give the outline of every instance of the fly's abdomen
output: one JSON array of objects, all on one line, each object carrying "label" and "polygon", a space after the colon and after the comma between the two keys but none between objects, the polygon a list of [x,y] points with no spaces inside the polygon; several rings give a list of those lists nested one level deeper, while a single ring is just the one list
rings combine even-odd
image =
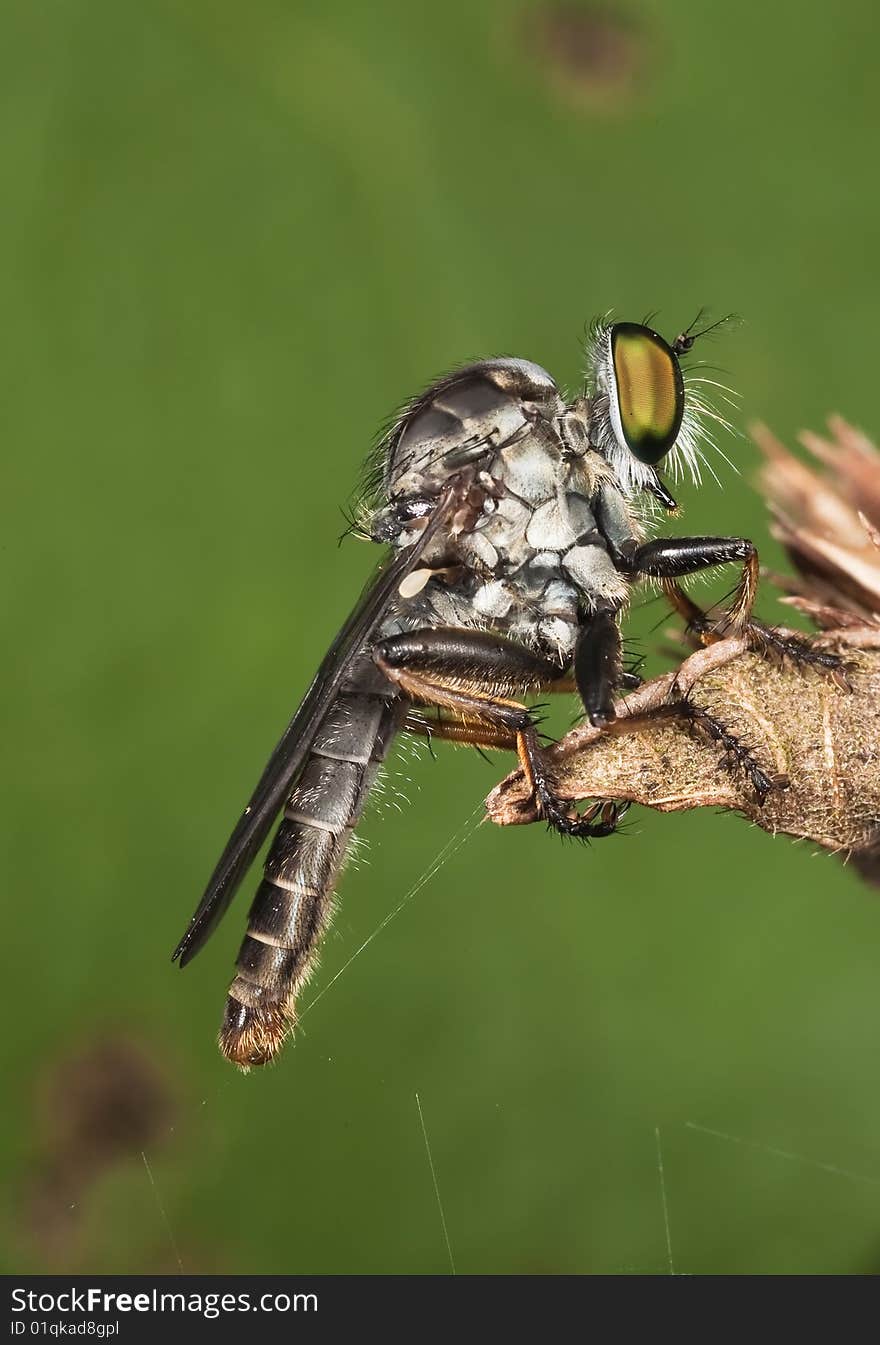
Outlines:
[{"label": "fly's abdomen", "polygon": [[379,690],[340,694],[317,734],[309,756],[287,804],[266,861],[264,875],[250,909],[248,929],[236,962],[237,972],[229,990],[220,1039],[221,1051],[243,1069],[270,1061],[295,1023],[296,996],[316,966],[316,948],[332,914],[335,884],[369,791],[404,710],[385,680]]}]

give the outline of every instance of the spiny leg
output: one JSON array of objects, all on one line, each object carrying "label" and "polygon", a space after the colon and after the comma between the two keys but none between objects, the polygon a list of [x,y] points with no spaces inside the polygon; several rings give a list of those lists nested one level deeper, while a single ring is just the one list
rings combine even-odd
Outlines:
[{"label": "spiny leg", "polygon": [[594,820],[595,813],[573,818],[555,793],[531,710],[499,693],[517,687],[535,689],[548,688],[559,681],[559,667],[521,646],[486,632],[441,628],[404,634],[384,640],[374,648],[373,657],[380,670],[414,703],[451,711],[461,726],[452,726],[456,741],[466,742],[468,727],[477,730],[477,742],[485,742],[487,729],[503,743],[515,746],[525,775],[546,821],[562,834],[577,837],[602,837],[614,831],[619,810],[612,804],[600,804],[599,821]]},{"label": "spiny leg", "polygon": [[460,719],[439,717],[439,706],[438,718],[428,720],[416,714],[409,714],[404,723],[404,731],[424,737],[430,742],[434,738],[455,742],[466,746],[516,752],[517,748],[516,733],[504,727],[473,723]]},{"label": "spiny leg", "polygon": [[[671,604],[684,618],[688,627],[703,644],[714,643],[732,634],[744,634],[754,650],[766,657],[792,661],[795,665],[817,667],[838,678],[845,677],[845,662],[839,657],[816,648],[807,640],[783,634],[755,619],[752,614],[757,591],[759,570],[758,553],[752,542],[746,538],[698,537],[657,539],[637,547],[626,560],[631,573],[658,578]],[[729,562],[742,562],[742,571],[730,608],[719,620],[715,620],[674,582],[678,578]]]},{"label": "spiny leg", "polygon": [[517,748],[521,766],[532,793],[539,803],[542,815],[551,827],[566,836],[578,838],[598,838],[610,835],[615,831],[620,818],[629,806],[628,802],[598,800],[582,814],[574,817],[556,793],[551,773],[534,729],[530,727],[518,734]]},{"label": "spiny leg", "polygon": [[[686,618],[690,627],[707,643],[734,632],[744,631],[749,625],[757,591],[759,566],[757,550],[749,539],[735,537],[658,538],[638,546],[627,560],[633,574],[659,578],[674,605]],[[741,561],[742,571],[731,606],[719,622],[715,622],[675,584],[673,580],[722,564]]]},{"label": "spiny leg", "polygon": [[727,770],[739,769],[746,775],[761,806],[778,781],[771,778],[761,766],[748,744],[714,715],[688,697],[682,697],[637,715],[618,720],[614,730],[625,733],[636,732],[645,723],[652,724],[663,720],[681,723],[687,730],[720,745],[724,751],[723,764]]},{"label": "spiny leg", "polygon": [[[524,761],[517,733],[509,728],[455,718],[442,717],[428,721],[411,714],[404,723],[404,730],[426,737],[429,741],[438,738],[469,746],[517,752],[542,814],[552,827],[567,836],[595,838],[613,833],[620,816],[630,807],[627,801],[598,800],[575,818],[570,815],[553,792],[551,806],[548,810],[546,791],[542,791],[533,771]],[[544,749],[540,748],[540,758],[543,765]],[[576,690],[572,685],[565,690]]]},{"label": "spiny leg", "polygon": [[[847,677],[848,663],[840,656],[821,649],[806,637],[800,637],[777,629],[750,616],[743,626],[735,632],[744,636],[753,651],[770,660],[782,664],[788,662],[796,668],[813,668],[827,674],[844,690],[850,690],[850,685]],[[673,608],[683,617],[689,630],[704,647],[719,642],[726,638],[731,632],[727,621],[713,622],[712,617],[675,583],[669,580],[663,583],[664,591]]]},{"label": "spiny leg", "polygon": [[[435,738],[475,747],[482,756],[482,748],[518,752],[517,734],[506,728],[442,717],[438,707],[438,712],[438,719],[426,720],[417,714],[409,715],[404,723],[404,731],[427,738],[429,744]],[[550,824],[567,835],[587,835],[591,837],[609,834],[615,830],[617,823],[630,806],[628,801],[598,799],[574,818],[564,809],[560,809],[564,817],[564,827],[559,828],[554,820]],[[602,818],[603,828],[600,832],[593,831],[573,833],[570,828],[571,822],[594,824],[598,816]],[[576,693],[577,688],[572,679],[562,679],[549,690]]]}]

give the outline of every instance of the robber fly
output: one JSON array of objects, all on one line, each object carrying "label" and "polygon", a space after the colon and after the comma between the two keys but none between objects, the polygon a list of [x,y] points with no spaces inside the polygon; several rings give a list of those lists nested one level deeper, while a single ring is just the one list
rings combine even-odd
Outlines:
[{"label": "robber fly", "polygon": [[601,801],[578,816],[557,796],[533,713],[518,696],[576,689],[594,726],[613,720],[615,692],[624,684],[619,623],[633,583],[647,576],[659,580],[691,627],[708,635],[721,629],[676,585],[677,578],[727,562],[740,562],[741,576],[722,624],[723,631],[749,629],[759,567],[754,545],[742,537],[646,538],[647,502],[674,511],[675,501],[657,469],[661,463],[698,471],[706,405],[680,364],[698,336],[690,328],[669,343],[648,326],[621,322],[595,326],[588,352],[588,391],[568,404],[545,369],[518,358],[493,358],[456,369],[406,405],[378,446],[362,530],[392,550],[331,647],[240,818],[173,958],[186,966],[214,930],[277,817],[282,814],[250,911],[220,1034],[221,1052],[243,1069],[271,1061],[294,1025],[296,998],[315,966],[317,946],[330,918],[335,880],[372,784],[396,732],[405,731],[516,752],[541,813],[551,827],[569,836],[600,837],[613,832],[621,806]]}]

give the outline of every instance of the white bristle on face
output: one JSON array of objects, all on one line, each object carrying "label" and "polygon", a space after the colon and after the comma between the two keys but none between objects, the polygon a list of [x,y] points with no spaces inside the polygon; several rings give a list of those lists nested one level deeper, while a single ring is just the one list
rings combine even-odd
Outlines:
[{"label": "white bristle on face", "polygon": [[[636,457],[627,444],[623,431],[611,343],[612,324],[607,316],[592,328],[587,345],[587,392],[593,407],[591,430],[595,446],[609,462],[624,492],[631,496],[648,489],[655,478],[655,468]],[[735,467],[719,447],[710,429],[711,421],[725,432],[736,434],[735,429],[702,391],[707,387],[716,389],[716,396],[735,408],[734,394],[728,386],[682,368],[684,387],[684,408],[681,425],[674,443],[660,465],[677,482],[688,477],[697,486],[701,485],[703,467],[720,485],[720,480],[707,456],[706,448],[713,450],[735,471]]]}]

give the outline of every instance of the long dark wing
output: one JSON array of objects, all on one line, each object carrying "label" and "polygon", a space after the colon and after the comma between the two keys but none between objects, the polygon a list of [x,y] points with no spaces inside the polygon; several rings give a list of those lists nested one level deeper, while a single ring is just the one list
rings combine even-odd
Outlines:
[{"label": "long dark wing", "polygon": [[452,493],[448,491],[436,508],[428,526],[416,542],[380,569],[332,644],[302,702],[272,754],[248,804],[224,850],[189,925],[172,956],[183,967],[195,956],[219,923],[267,835],[301,767],[318,730],[354,658],[380,622],[403,578],[413,569],[430,539],[446,522],[454,504]]}]

